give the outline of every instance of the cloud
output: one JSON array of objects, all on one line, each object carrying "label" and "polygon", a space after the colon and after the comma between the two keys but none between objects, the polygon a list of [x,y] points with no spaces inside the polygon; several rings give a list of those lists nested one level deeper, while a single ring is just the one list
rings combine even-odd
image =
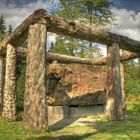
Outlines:
[{"label": "cloud", "polygon": [[132,10],[121,9],[113,8],[112,7],[112,12],[113,10],[114,14],[116,14],[116,20],[115,24],[117,24],[113,26],[111,31],[117,33],[128,37],[133,39],[138,40],[140,41],[140,12],[136,12]]},{"label": "cloud", "polygon": [[47,1],[49,2],[45,2],[42,0],[35,2],[24,5],[21,7],[16,6],[18,5],[13,4],[7,5],[9,6],[4,5],[1,7],[0,8],[0,13],[3,14],[6,20],[6,24],[8,25],[11,24],[14,28],[18,26],[22,21],[36,10],[41,8],[45,9],[49,11],[51,6],[51,2]]},{"label": "cloud", "polygon": [[[112,27],[111,31],[116,33],[119,34],[130,37],[131,38],[136,40],[140,40],[140,12],[136,12],[132,10],[113,8],[112,7],[112,11],[116,14],[116,20],[115,24],[117,24]],[[52,4],[50,1],[45,2],[44,0],[39,0],[35,2],[31,2],[25,5],[23,5],[19,7],[17,5],[13,4],[9,4],[8,6],[4,5],[0,5],[0,14],[3,14],[6,20],[6,24],[8,25],[11,24],[14,28],[18,26],[18,25],[22,23],[22,21],[36,10],[42,8],[48,10],[46,11],[50,11]],[[54,43],[56,35],[51,33],[48,33],[47,44],[47,46],[50,46],[50,44],[53,40]],[[104,55],[105,54],[106,54],[106,48],[101,46]]]},{"label": "cloud", "polygon": [[[46,2],[42,0],[39,0],[35,2],[31,2],[25,5],[19,6],[15,4],[17,3],[11,4],[11,3],[7,5],[4,4],[4,2],[1,6],[0,4],[0,14],[2,14],[5,18],[6,24],[7,26],[11,24],[14,29],[19,25],[31,14],[36,10],[39,9],[47,9],[45,10],[50,11],[50,7],[52,7],[52,3],[49,1]],[[47,46],[49,47],[52,41],[55,41],[55,36],[57,35],[50,33],[48,33],[47,42]]]}]

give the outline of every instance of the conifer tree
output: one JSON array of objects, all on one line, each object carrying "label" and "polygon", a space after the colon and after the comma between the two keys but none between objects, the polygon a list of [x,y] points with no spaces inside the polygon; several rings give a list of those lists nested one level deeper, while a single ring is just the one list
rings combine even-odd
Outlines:
[{"label": "conifer tree", "polygon": [[11,33],[13,29],[12,30],[12,25],[10,24],[8,28],[8,34],[10,34]]},{"label": "conifer tree", "polygon": [[[61,17],[67,19],[82,23],[92,27],[93,26],[97,28],[104,28],[108,25],[112,25],[114,20],[114,17],[110,9],[110,8],[113,4],[114,3],[107,1],[109,0],[61,0],[57,1],[54,1],[57,3],[52,12],[53,15]],[[100,54],[100,49],[93,47],[93,43],[91,42],[87,42],[83,41],[83,44],[81,44],[81,39],[80,41],[76,39],[71,39],[67,37],[64,39],[62,40],[64,41],[63,43],[61,39],[58,38],[65,38],[61,36],[59,36],[56,41],[56,43],[54,48],[55,50],[55,47],[60,48],[66,46],[67,50],[66,48],[67,52],[69,50],[68,48],[72,47],[70,42],[72,41],[73,44],[75,44],[75,47],[73,46],[74,51],[73,49],[74,54],[72,53],[69,54],[72,55],[77,55],[76,51],[77,49],[78,46],[79,48],[79,50],[82,54],[83,55],[79,54],[78,56],[82,57],[93,58],[94,56],[93,57],[94,52],[99,52],[96,54]],[[58,46],[60,39],[62,44],[60,47],[60,45]],[[79,41],[80,43],[78,43]],[[75,42],[77,43],[74,43]],[[65,54],[65,51],[64,52]],[[87,55],[84,55],[85,54]]]},{"label": "conifer tree", "polygon": [[0,20],[0,41],[3,39],[6,34],[6,29],[5,20],[3,16],[4,15],[1,15]]}]

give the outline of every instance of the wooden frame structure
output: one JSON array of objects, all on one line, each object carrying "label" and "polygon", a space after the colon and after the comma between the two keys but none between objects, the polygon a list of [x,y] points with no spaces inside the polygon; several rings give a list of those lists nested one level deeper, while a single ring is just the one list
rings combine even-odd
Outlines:
[{"label": "wooden frame structure", "polygon": [[[27,58],[26,77],[25,87],[24,106],[24,123],[25,127],[36,129],[41,129],[47,127],[47,115],[46,92],[46,81],[45,77],[46,65],[46,61],[50,61],[55,60],[62,62],[76,63],[92,65],[108,65],[107,76],[107,99],[106,112],[108,119],[113,120],[121,120],[123,117],[123,97],[122,92],[120,66],[120,62],[139,57],[140,55],[140,42],[128,38],[120,35],[91,28],[78,23],[72,21],[68,21],[64,19],[58,18],[48,15],[46,11],[42,9],[36,11],[30,16],[9,35],[0,43],[0,94],[0,107],[3,107],[2,114],[3,118],[9,121],[15,121],[17,117],[16,108],[16,98],[15,94],[16,84],[15,72],[16,62],[16,56],[20,55]],[[66,56],[53,53],[48,53],[46,57],[46,52],[45,48],[46,44],[46,38],[47,32],[51,32],[94,42],[101,43],[107,45],[108,51],[108,56],[100,59],[94,60],[71,57]],[[3,84],[3,57],[6,53],[6,63],[4,91],[2,90]],[[16,47],[21,45],[28,37],[28,49]],[[126,50],[120,57],[120,49]]]}]

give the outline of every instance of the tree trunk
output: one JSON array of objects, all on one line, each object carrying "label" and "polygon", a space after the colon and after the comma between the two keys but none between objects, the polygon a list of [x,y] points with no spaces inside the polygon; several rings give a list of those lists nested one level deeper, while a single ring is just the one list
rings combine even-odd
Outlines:
[{"label": "tree trunk", "polygon": [[42,9],[36,11],[30,16],[21,24],[10,34],[0,43],[0,54],[5,54],[5,49],[6,51],[5,45],[8,43],[14,44],[16,46],[20,46],[27,37],[27,32],[28,28],[31,24],[35,23],[41,19],[43,18],[46,19],[47,29],[50,32],[75,38],[89,41],[94,42],[92,41],[102,44],[106,44],[115,42],[119,44],[120,44],[120,48],[129,51],[134,52],[138,54],[140,54],[140,41],[137,41],[124,36],[109,32],[103,30],[99,30],[95,28],[87,26],[84,25],[76,22],[70,21],[68,21],[59,17],[51,16],[47,14],[47,11],[46,11]]},{"label": "tree trunk", "polygon": [[2,113],[3,105],[3,84],[4,78],[3,80],[4,77],[3,76],[4,72],[3,74],[4,64],[4,60],[3,56],[0,56],[0,115]]},{"label": "tree trunk", "polygon": [[15,121],[17,119],[16,104],[16,48],[9,44],[7,46],[6,63],[5,81],[4,91],[3,100],[3,115],[2,113],[3,118],[9,121]]},{"label": "tree trunk", "polygon": [[108,46],[108,62],[107,79],[107,93],[106,110],[106,114],[109,120],[121,120],[123,116],[122,103],[122,95],[121,84],[120,67],[120,59],[119,48],[118,44],[114,43],[112,46]]},{"label": "tree trunk", "polygon": [[[103,57],[96,59],[90,59],[75,57],[70,56],[66,55],[59,54],[55,53],[48,52],[47,55],[47,64],[48,62],[48,61],[52,61],[56,60],[60,62],[67,63],[77,63],[81,64],[96,65],[106,65],[107,63],[107,57]],[[140,55],[138,55],[138,54],[126,51],[125,51],[121,54],[120,59],[121,62],[125,61],[139,57],[140,57]],[[26,57],[27,49],[28,48],[17,47],[17,55],[20,57],[24,58]]]},{"label": "tree trunk", "polygon": [[25,92],[24,99],[24,123],[25,127],[35,129],[41,129],[46,128],[47,124],[47,113],[46,94],[46,81],[45,77],[46,65],[45,59],[46,61],[46,26],[44,25],[39,24],[35,24],[30,26],[28,36],[28,44],[26,70]]},{"label": "tree trunk", "polygon": [[124,83],[124,70],[122,62],[120,65],[120,70],[121,78],[121,82],[122,96],[122,106],[124,110],[126,106],[125,103],[125,96]]}]

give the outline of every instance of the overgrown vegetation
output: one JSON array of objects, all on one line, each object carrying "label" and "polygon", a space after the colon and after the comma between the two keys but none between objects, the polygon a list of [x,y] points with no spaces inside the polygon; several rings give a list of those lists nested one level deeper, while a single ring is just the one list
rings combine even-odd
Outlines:
[{"label": "overgrown vegetation", "polygon": [[[140,138],[140,102],[140,61],[137,63],[133,60],[124,63],[125,75],[125,83],[126,99],[127,107],[125,111],[126,114],[137,117],[133,120],[117,121],[111,122],[106,120],[104,117],[99,120],[98,120],[91,126],[72,127],[68,127],[58,130],[53,131],[33,132],[30,130],[26,130],[23,126],[23,125],[22,121],[9,123],[5,121],[0,118],[0,140],[20,140],[24,139],[31,140],[60,140],[58,139],[67,140],[122,140],[139,140]],[[88,42],[82,42],[82,44],[81,45],[79,40],[70,41],[72,42],[68,42],[61,40],[64,38],[60,37],[62,38],[58,38],[56,42],[59,47],[54,47],[54,44],[52,44],[52,49],[54,49],[56,53],[57,52],[61,52],[61,53],[70,55],[90,58],[90,54],[88,54],[88,46],[83,44]],[[25,72],[25,61],[20,58],[19,58],[17,62],[17,105],[18,111],[23,111],[23,99],[24,94]],[[12,29],[11,24],[8,29],[7,29],[5,25],[5,21],[3,16],[1,16],[0,21],[0,41],[8,34],[12,31]],[[89,117],[93,117],[93,119],[97,119],[94,115]],[[78,47],[81,47],[80,52]],[[21,113],[19,113],[19,116],[22,116]],[[75,41],[78,41],[78,44],[74,44],[77,42]],[[70,11],[67,8],[68,12]]]},{"label": "overgrown vegetation", "polygon": [[125,89],[126,93],[140,93],[140,59],[136,59],[138,60],[132,60],[125,62],[124,63],[125,80]]},{"label": "overgrown vegetation", "polygon": [[[55,0],[51,0],[53,1],[55,6],[54,7],[50,13],[54,15],[66,19],[82,23],[87,25],[91,27],[101,28],[105,28],[106,26],[110,26],[115,22],[113,22],[115,18],[110,8],[113,4],[114,3],[107,1],[109,0],[69,0],[71,1],[65,0],[61,0],[57,1]],[[99,47],[97,47],[95,43],[81,40],[63,36],[57,36],[56,41],[56,43],[51,45],[50,51],[68,55],[81,57],[84,58],[94,58],[94,59],[101,56],[102,55],[100,51]]]}]

